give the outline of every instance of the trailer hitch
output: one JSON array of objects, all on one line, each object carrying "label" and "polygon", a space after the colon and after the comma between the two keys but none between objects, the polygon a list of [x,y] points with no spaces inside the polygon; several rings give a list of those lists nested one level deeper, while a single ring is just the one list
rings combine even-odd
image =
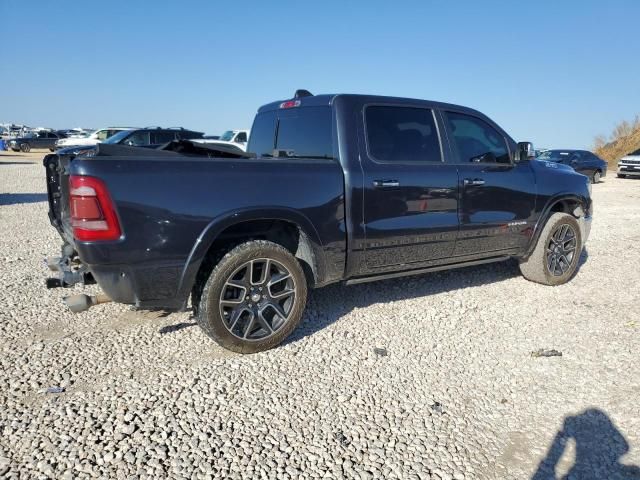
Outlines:
[{"label": "trailer hitch", "polygon": [[70,287],[79,283],[85,285],[95,284],[96,283],[90,271],[88,271],[87,267],[79,262],[73,260],[68,256],[60,257],[49,257],[45,259],[45,264],[51,272],[57,273],[57,276],[50,277],[46,279],[46,285],[47,289],[65,287]]}]

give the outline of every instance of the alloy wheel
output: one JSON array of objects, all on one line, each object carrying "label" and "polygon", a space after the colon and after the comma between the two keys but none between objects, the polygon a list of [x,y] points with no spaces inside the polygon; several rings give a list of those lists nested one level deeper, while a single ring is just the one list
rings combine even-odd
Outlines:
[{"label": "alloy wheel", "polygon": [[552,275],[557,276],[563,275],[571,268],[576,254],[577,246],[577,238],[576,233],[571,225],[565,224],[561,224],[553,232],[547,245],[547,266],[548,270]]},{"label": "alloy wheel", "polygon": [[222,289],[219,301],[220,314],[228,331],[237,338],[244,340],[262,340],[273,335],[287,323],[291,316],[296,297],[296,287],[294,279],[290,271],[281,263],[269,258],[261,258],[246,262],[234,271],[227,279]]}]

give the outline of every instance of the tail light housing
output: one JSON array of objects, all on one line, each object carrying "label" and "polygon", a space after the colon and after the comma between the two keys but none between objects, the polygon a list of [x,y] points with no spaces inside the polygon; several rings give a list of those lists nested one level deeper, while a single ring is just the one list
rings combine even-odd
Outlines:
[{"label": "tail light housing", "polygon": [[117,240],[121,235],[120,225],[113,202],[103,181],[95,177],[72,175],[69,179],[69,199],[72,229],[74,237],[81,241],[96,241]]}]

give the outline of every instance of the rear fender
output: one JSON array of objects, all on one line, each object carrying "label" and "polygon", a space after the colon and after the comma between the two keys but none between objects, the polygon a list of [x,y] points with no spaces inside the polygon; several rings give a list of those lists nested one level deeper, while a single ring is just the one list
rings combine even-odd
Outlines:
[{"label": "rear fender", "polygon": [[228,212],[218,217],[208,224],[197,239],[183,270],[178,291],[178,298],[182,303],[184,309],[195,282],[198,271],[210,248],[217,238],[228,228],[241,223],[258,220],[277,220],[289,222],[298,226],[306,240],[299,250],[303,254],[303,259],[308,261],[308,248],[310,248],[316,272],[315,284],[321,284],[325,276],[326,269],[323,246],[319,236],[314,226],[306,216],[297,210],[279,207],[262,208],[258,211],[251,209],[236,210]]}]

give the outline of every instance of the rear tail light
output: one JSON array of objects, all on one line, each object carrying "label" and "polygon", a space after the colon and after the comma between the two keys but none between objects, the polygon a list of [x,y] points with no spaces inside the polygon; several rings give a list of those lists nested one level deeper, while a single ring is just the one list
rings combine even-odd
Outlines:
[{"label": "rear tail light", "polygon": [[82,241],[94,241],[115,240],[121,237],[120,226],[113,203],[104,182],[94,177],[72,175],[69,179],[69,201],[73,234],[76,239]]}]

